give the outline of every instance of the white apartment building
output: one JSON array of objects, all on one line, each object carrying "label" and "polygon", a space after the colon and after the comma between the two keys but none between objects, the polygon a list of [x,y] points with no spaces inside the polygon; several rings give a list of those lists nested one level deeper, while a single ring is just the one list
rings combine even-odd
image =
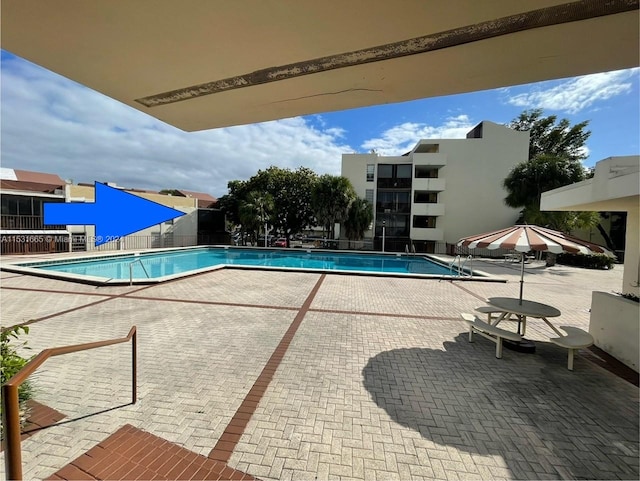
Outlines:
[{"label": "white apartment building", "polygon": [[507,194],[502,185],[503,180],[514,166],[528,159],[529,133],[515,130],[484,120],[471,130],[464,139],[423,139],[409,152],[400,156],[381,156],[375,153],[365,154],[342,154],[342,175],[349,179],[359,196],[367,199],[374,207],[373,228],[365,236],[374,240],[374,248],[380,249],[384,230],[385,250],[403,251],[412,244],[419,253],[441,251],[445,243],[454,244],[462,237],[513,225],[518,218],[519,210],[507,207],[503,201]]}]

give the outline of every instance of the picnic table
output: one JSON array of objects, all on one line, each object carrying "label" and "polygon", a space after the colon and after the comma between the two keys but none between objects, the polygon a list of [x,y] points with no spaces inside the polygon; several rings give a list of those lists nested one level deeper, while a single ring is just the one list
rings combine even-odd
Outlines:
[{"label": "picnic table", "polygon": [[518,319],[518,333],[524,336],[526,331],[526,326],[527,318],[539,319],[546,323],[557,335],[563,335],[547,318],[558,317],[561,315],[560,310],[552,306],[534,301],[525,300],[521,300],[517,298],[501,297],[493,297],[488,299],[488,303],[501,311],[495,319],[493,323],[494,326],[498,325],[502,320],[514,317]]}]

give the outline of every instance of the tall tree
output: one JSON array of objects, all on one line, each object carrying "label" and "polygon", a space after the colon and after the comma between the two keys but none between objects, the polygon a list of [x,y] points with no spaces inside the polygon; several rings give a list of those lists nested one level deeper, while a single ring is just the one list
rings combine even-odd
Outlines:
[{"label": "tall tree", "polygon": [[228,221],[233,224],[241,224],[239,212],[240,202],[244,199],[245,191],[246,191],[245,182],[237,180],[228,181],[228,194],[221,196],[218,200],[218,204],[220,208],[224,213]]},{"label": "tall tree", "polygon": [[272,166],[264,171],[260,171],[247,182],[251,190],[269,193],[273,200],[273,213],[272,220],[274,228],[287,238],[287,246],[292,235],[298,233],[306,228],[315,224],[315,218],[311,203],[311,193],[314,185],[317,180],[317,175],[310,169],[301,167],[295,171]]},{"label": "tall tree", "polygon": [[246,198],[239,202],[239,215],[241,224],[251,237],[253,242],[257,242],[257,237],[261,229],[264,229],[264,235],[267,236],[267,229],[264,225],[269,226],[273,210],[273,201],[272,197],[269,193],[256,191],[255,190],[248,193]]},{"label": "tall tree", "polygon": [[[529,160],[515,166],[504,180],[503,185],[507,191],[505,202],[509,207],[522,208],[522,220],[527,223],[542,225],[568,233],[577,228],[594,226],[598,224],[599,214],[591,212],[540,212],[541,193],[560,187],[584,180],[588,173],[581,163],[586,157],[585,143],[590,135],[590,131],[585,131],[588,121],[580,122],[572,127],[567,119],[558,120],[555,115],[544,117],[541,109],[525,111],[507,126],[517,130],[528,130],[530,135]],[[548,265],[553,265],[555,255],[551,256]]]},{"label": "tall tree", "polygon": [[346,218],[343,223],[346,235],[349,241],[356,240],[361,240],[364,236],[365,231],[369,228],[373,220],[373,209],[371,204],[367,200],[360,198],[356,198],[350,205]]},{"label": "tall tree", "polygon": [[345,220],[351,204],[357,196],[349,180],[345,177],[326,174],[319,177],[315,183],[311,193],[312,206],[318,223],[323,226],[329,238],[335,239],[335,223]]},{"label": "tall tree", "polygon": [[515,166],[504,180],[503,184],[508,193],[505,202],[508,206],[515,208],[521,207],[530,208],[539,208],[542,193],[546,191],[581,181],[585,179],[585,170],[579,160],[547,154],[539,154],[538,156]]},{"label": "tall tree", "polygon": [[246,182],[237,180],[228,181],[228,194],[221,196],[218,200],[218,205],[224,214],[226,222],[227,222],[229,231],[235,231],[240,225],[240,232],[243,246],[245,243],[245,238],[246,230],[243,226],[240,213],[240,207],[245,198],[247,190]]},{"label": "tall tree", "polygon": [[583,160],[587,157],[584,145],[592,132],[585,130],[588,125],[589,121],[583,121],[571,127],[569,119],[557,120],[557,116],[553,115],[543,117],[543,109],[526,110],[508,124],[506,125],[515,130],[530,132],[529,160],[543,154],[574,160]]}]

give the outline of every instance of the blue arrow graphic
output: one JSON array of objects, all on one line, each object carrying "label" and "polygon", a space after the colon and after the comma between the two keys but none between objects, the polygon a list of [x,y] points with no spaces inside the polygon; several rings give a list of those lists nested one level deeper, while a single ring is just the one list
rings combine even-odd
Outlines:
[{"label": "blue arrow graphic", "polygon": [[95,225],[96,234],[95,245],[97,246],[174,218],[185,215],[185,213],[123,191],[113,188],[101,183],[95,182],[95,203],[44,203],[44,225],[51,224],[80,225]]}]

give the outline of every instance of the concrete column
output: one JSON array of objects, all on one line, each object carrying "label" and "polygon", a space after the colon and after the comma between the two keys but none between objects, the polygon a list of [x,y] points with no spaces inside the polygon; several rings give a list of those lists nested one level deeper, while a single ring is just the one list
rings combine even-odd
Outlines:
[{"label": "concrete column", "polygon": [[625,244],[625,256],[623,280],[622,292],[634,294],[640,297],[640,250],[638,247],[640,244],[640,207],[636,206],[634,209],[630,209],[627,213],[626,235]]}]

